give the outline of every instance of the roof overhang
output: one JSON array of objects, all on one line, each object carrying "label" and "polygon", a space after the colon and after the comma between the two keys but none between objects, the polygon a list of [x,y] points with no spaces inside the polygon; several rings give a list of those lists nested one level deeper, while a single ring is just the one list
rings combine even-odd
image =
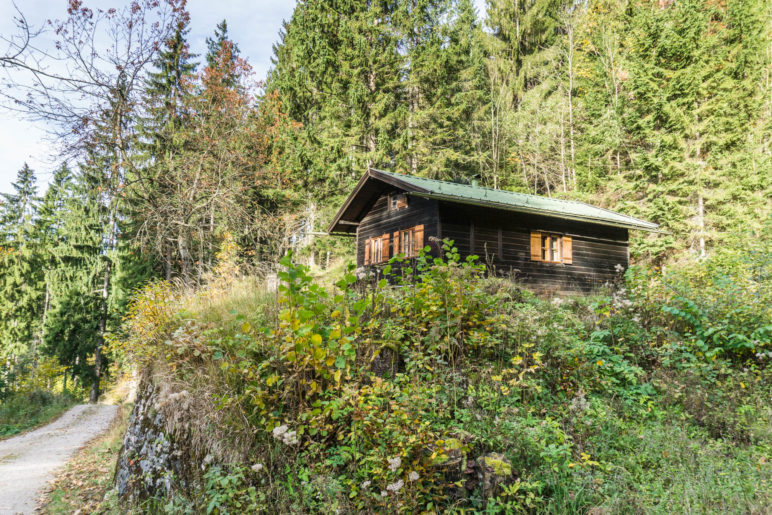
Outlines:
[{"label": "roof overhang", "polygon": [[361,177],[356,186],[334,217],[327,230],[329,234],[350,235],[355,234],[359,223],[373,204],[385,190],[396,188],[404,190],[410,193],[430,193],[426,189],[418,188],[406,182],[374,169],[368,169],[366,173]]},{"label": "roof overhang", "polygon": [[[384,172],[371,168],[361,177],[356,186],[334,217],[328,228],[328,233],[342,235],[354,235],[359,224],[374,203],[384,191],[397,188],[411,195],[447,202],[484,207],[506,211],[538,215],[553,218],[576,221],[600,225],[653,232],[661,232],[657,224],[614,212],[609,213],[629,219],[629,223],[623,220],[611,220],[574,213],[567,213],[540,208],[517,205],[500,202],[441,193],[422,187],[400,178],[398,174]],[[592,206],[596,210],[608,211]]]},{"label": "roof overhang", "polygon": [[622,222],[607,221],[585,216],[551,212],[541,209],[516,206],[512,206],[508,204],[491,201],[465,199],[456,196],[431,193],[409,192],[411,194],[422,197],[432,199],[468,205],[488,207],[501,210],[531,214],[547,217],[591,223],[599,225],[654,232],[660,232],[657,225],[649,222],[641,221],[641,225],[635,224],[626,224]]}]

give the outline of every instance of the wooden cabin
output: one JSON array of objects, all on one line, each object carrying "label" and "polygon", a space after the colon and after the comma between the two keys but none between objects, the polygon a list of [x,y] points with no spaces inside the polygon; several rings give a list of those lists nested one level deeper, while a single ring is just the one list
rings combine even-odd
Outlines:
[{"label": "wooden cabin", "polygon": [[567,292],[588,291],[618,278],[629,262],[628,234],[630,230],[657,231],[657,224],[580,202],[563,200],[430,179],[371,169],[365,173],[334,218],[328,229],[328,233],[356,237],[356,258],[358,267],[378,267],[399,254],[409,258],[416,256],[420,249],[428,245],[435,256],[441,255],[441,239],[453,240],[462,257],[476,255],[496,273],[510,276],[537,290]]}]

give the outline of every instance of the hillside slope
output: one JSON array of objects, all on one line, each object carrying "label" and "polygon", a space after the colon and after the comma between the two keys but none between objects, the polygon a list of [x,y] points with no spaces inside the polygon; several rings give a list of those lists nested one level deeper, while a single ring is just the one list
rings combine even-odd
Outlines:
[{"label": "hillside slope", "polygon": [[284,258],[278,295],[259,290],[256,279],[224,277],[195,294],[179,292],[160,282],[150,286],[135,300],[122,349],[144,367],[145,377],[117,474],[124,506],[230,513],[258,510],[274,512],[403,512],[465,510],[492,512],[615,513],[645,512],[760,513],[770,510],[772,429],[770,359],[770,288],[763,260],[709,260],[664,273],[632,268],[623,283],[590,297],[542,299],[508,281],[490,278],[472,261],[461,264],[450,246],[447,261],[417,259],[415,278],[410,267],[392,286],[383,281],[365,288],[349,268],[332,287],[321,286],[305,267]]}]

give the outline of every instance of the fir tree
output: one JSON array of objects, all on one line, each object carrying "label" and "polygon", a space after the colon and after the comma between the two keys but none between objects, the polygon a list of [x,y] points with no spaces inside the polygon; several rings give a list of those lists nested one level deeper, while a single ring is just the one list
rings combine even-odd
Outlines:
[{"label": "fir tree", "polygon": [[239,58],[240,51],[238,46],[229,38],[227,23],[224,19],[215,27],[214,38],[207,38],[206,41],[207,48],[206,61],[207,68],[223,70],[223,75],[219,77],[222,87],[229,88],[234,88],[238,86],[241,78],[237,69],[237,62]]},{"label": "fir tree", "polygon": [[142,248],[154,253],[157,261],[162,267],[164,276],[170,280],[174,271],[174,242],[166,239],[151,245],[152,238],[165,234],[164,228],[155,224],[147,225],[143,212],[158,210],[173,193],[165,179],[171,174],[170,169],[178,155],[185,150],[179,135],[192,116],[187,98],[193,94],[194,74],[197,64],[191,60],[196,56],[190,54],[186,37],[189,21],[188,13],[182,13],[173,36],[166,42],[153,63],[154,69],[147,76],[147,114],[138,122],[139,142],[137,146],[142,164],[139,168],[131,170],[131,189],[127,208],[129,217],[134,223],[131,228],[133,236],[142,243]]},{"label": "fir tree", "polygon": [[2,195],[3,201],[0,218],[3,222],[2,250],[0,250],[0,355],[5,356],[18,356],[28,351],[32,354],[33,360],[37,355],[37,339],[40,321],[43,275],[39,260],[39,242],[36,238],[35,229],[35,219],[38,200],[36,196],[37,191],[35,173],[25,164],[17,175],[17,180],[11,185],[15,193]]}]

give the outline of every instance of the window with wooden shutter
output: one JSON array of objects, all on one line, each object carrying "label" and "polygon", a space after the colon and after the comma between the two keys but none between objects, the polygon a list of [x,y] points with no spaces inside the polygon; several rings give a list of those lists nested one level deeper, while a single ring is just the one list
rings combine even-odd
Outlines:
[{"label": "window with wooden shutter", "polygon": [[530,251],[532,261],[542,261],[541,235],[540,233],[536,232],[532,232],[530,240],[531,240]]},{"label": "window with wooden shutter", "polygon": [[403,257],[411,257],[413,252],[414,233],[414,229],[412,228],[406,230],[400,231],[399,252]]},{"label": "window with wooden shutter", "polygon": [[383,235],[367,239],[365,243],[365,250],[364,265],[370,265],[382,263],[388,261],[390,254],[389,246],[390,242],[390,234],[385,234]]},{"label": "window with wooden shutter", "polygon": [[415,227],[413,233],[413,255],[416,257],[424,246],[424,224]]},{"label": "window with wooden shutter", "polygon": [[393,241],[394,255],[400,255],[403,257],[409,258],[417,256],[424,246],[424,225],[419,225],[413,227],[395,232],[393,236]]},{"label": "window with wooden shutter", "polygon": [[562,262],[565,264],[572,264],[572,237],[565,235],[562,238]]},{"label": "window with wooden shutter", "polygon": [[532,232],[530,239],[531,243],[530,253],[532,261],[539,261],[549,263],[555,263],[572,264],[572,239],[570,236],[554,234],[543,232]]},{"label": "window with wooden shutter", "polygon": [[392,243],[391,243],[393,251],[391,256],[396,256],[400,254],[401,251],[400,246],[400,235],[401,231],[395,231],[392,236]]},{"label": "window with wooden shutter", "polygon": [[390,256],[389,247],[390,238],[390,234],[385,234],[381,236],[381,262],[385,262],[389,260]]}]

